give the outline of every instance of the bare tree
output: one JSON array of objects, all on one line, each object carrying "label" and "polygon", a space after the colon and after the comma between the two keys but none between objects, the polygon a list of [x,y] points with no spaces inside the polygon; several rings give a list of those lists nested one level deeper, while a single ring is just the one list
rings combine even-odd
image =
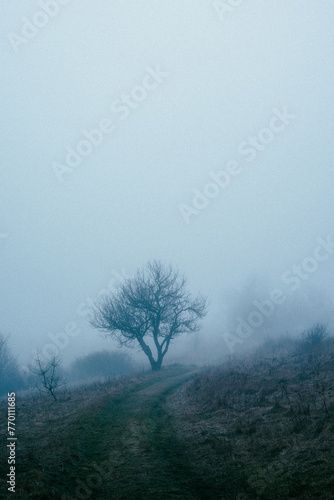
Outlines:
[{"label": "bare tree", "polygon": [[307,344],[308,344],[313,347],[318,345],[320,344],[328,337],[329,333],[327,327],[327,325],[321,323],[317,323],[303,333],[303,336]]},{"label": "bare tree", "polygon": [[47,393],[49,393],[57,402],[57,398],[55,394],[55,390],[64,383],[63,377],[58,374],[58,369],[61,364],[61,358],[58,356],[53,356],[49,359],[44,362],[42,362],[39,354],[38,353],[35,360],[35,365],[30,368],[32,373],[36,375],[39,379],[40,383]]},{"label": "bare tree", "polygon": [[[110,336],[118,340],[119,344],[131,347],[138,344],[148,358],[153,370],[160,370],[163,359],[167,352],[171,341],[180,334],[194,332],[199,330],[199,320],[206,315],[206,299],[199,295],[193,299],[186,289],[186,280],[170,266],[167,267],[157,260],[147,264],[146,268],[138,271],[135,277],[126,280],[115,293],[102,297],[96,304],[90,319],[91,325],[103,332],[106,336]],[[150,347],[146,338],[154,339]]]}]

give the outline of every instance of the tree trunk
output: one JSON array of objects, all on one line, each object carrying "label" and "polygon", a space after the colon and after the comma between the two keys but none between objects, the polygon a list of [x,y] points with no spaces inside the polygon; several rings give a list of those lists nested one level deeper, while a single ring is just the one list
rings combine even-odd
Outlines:
[{"label": "tree trunk", "polygon": [[150,358],[151,368],[152,366],[152,371],[157,371],[161,370],[162,360],[162,359],[156,361],[153,359],[152,361]]},{"label": "tree trunk", "polygon": [[137,339],[143,351],[147,356],[151,365],[152,369],[152,371],[159,371],[161,368],[163,357],[159,352],[158,355],[157,362],[153,357],[152,352],[149,346],[144,342],[142,338],[141,339]]}]

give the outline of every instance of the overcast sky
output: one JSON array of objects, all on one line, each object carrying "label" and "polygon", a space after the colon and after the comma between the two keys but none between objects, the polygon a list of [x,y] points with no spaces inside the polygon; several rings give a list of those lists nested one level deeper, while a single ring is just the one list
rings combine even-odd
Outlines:
[{"label": "overcast sky", "polygon": [[[259,0],[214,2],[208,0],[74,1],[3,1],[1,8],[1,93],[2,97],[0,146],[2,159],[0,237],[1,293],[1,333],[10,334],[10,345],[24,364],[30,360],[32,348],[43,349],[57,333],[77,328],[81,332],[69,338],[61,352],[65,362],[92,350],[112,346],[87,325],[88,300],[154,258],[175,264],[188,278],[189,290],[209,295],[211,303],[200,338],[209,349],[226,351],[225,332],[236,330],[241,311],[246,315],[254,309],[253,300],[266,300],[274,288],[282,291],[287,301],[254,334],[276,328],[283,310],[287,312],[292,329],[314,320],[330,320],[334,303],[334,254],[328,239],[333,235],[333,138],[334,40],[333,33],[334,3],[330,0]],[[293,268],[304,264],[304,272]]]}]

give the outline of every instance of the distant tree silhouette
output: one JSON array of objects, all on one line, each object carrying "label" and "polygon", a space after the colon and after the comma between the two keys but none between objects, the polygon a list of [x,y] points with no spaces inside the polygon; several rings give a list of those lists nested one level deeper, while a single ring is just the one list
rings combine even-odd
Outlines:
[{"label": "distant tree silhouette", "polygon": [[[91,325],[103,332],[106,336],[110,336],[118,340],[119,344],[132,347],[136,344],[140,347],[148,358],[153,370],[160,370],[163,359],[169,348],[171,341],[181,334],[199,331],[199,320],[206,315],[206,300],[202,295],[192,298],[186,289],[186,279],[170,266],[164,266],[160,261],[154,261],[147,264],[145,268],[137,271],[135,277],[126,280],[115,293],[102,297],[96,304],[90,319]],[[147,342],[148,338],[154,339],[150,347]]]},{"label": "distant tree silhouette", "polygon": [[122,352],[113,352],[105,350],[104,351],[94,352],[78,358],[72,363],[71,370],[72,376],[77,379],[82,379],[101,377],[108,377],[128,373],[133,369],[132,361],[129,355]]},{"label": "distant tree silhouette", "polygon": [[317,323],[303,333],[303,337],[307,344],[311,345],[312,347],[316,346],[320,344],[328,337],[329,333],[326,325],[325,325],[321,323]]},{"label": "distant tree silhouette", "polygon": [[12,355],[8,346],[8,336],[4,336],[3,334],[0,334],[0,395],[10,392],[15,391],[23,387],[23,382],[16,359]]}]

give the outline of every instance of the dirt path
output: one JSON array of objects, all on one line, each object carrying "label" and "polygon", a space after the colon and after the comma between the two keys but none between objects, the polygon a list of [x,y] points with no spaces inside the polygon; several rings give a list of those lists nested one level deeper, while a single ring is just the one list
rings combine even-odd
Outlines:
[{"label": "dirt path", "polygon": [[80,447],[87,459],[77,464],[77,471],[72,470],[72,477],[76,474],[76,482],[72,496],[63,495],[63,499],[78,498],[130,500],[205,499],[219,498],[202,479],[192,470],[191,461],[187,454],[186,443],[180,442],[175,436],[172,423],[172,415],[166,403],[167,396],[193,377],[198,372],[182,372],[173,370],[156,374],[143,384],[117,399],[111,398],[98,414],[86,416],[79,421],[77,430],[83,432]]}]

